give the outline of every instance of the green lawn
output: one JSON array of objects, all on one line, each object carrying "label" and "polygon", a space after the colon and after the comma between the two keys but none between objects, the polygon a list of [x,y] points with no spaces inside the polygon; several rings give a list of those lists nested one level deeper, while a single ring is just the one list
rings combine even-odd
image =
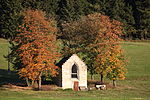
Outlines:
[{"label": "green lawn", "polygon": [[6,69],[7,67],[7,62],[5,58],[3,57],[6,56],[8,53],[8,44],[6,40],[0,38],[0,69]]},{"label": "green lawn", "polygon": [[[91,91],[81,91],[77,92],[69,90],[46,91],[39,91],[25,90],[21,91],[15,90],[5,90],[1,88],[0,89],[0,100],[150,100],[150,42],[124,42],[123,45],[124,50],[125,48],[125,52],[129,60],[129,63],[127,67],[128,71],[126,80],[117,82],[118,86],[118,87],[114,89],[110,89],[102,91],[95,90]],[[1,39],[0,40],[0,83],[18,81],[18,78],[13,71],[11,74],[7,74],[7,66],[7,62],[2,56],[7,54],[7,49],[8,45],[5,40]],[[106,80],[109,82],[111,81]]]}]

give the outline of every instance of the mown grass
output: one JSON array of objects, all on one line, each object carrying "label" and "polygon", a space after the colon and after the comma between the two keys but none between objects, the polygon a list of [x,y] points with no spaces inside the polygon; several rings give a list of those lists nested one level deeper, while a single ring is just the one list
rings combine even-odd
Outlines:
[{"label": "mown grass", "polygon": [[[90,91],[78,91],[78,92],[67,90],[46,91],[42,91],[22,90],[22,91],[7,89],[9,90],[5,90],[0,88],[0,100],[150,100],[150,42],[124,42],[122,45],[129,60],[129,63],[127,67],[128,71],[126,80],[117,82],[118,87],[113,89],[109,88],[108,90],[100,91],[96,90]],[[0,75],[0,83],[5,81],[8,82],[16,81],[17,78],[14,73],[8,75],[7,72],[7,62],[3,57],[3,55],[7,54],[7,47],[8,45],[5,40],[0,39],[0,70],[1,68]],[[111,81],[106,80],[110,83]],[[98,79],[98,77],[95,78]]]},{"label": "mown grass", "polygon": [[50,100],[48,99],[56,100],[54,99],[61,100],[93,100],[120,100],[137,99],[142,99],[147,100],[150,98],[144,94],[144,96],[142,93],[138,92],[136,94],[135,90],[129,89],[122,89],[124,90],[116,89],[112,89],[110,90],[100,91],[96,90],[92,91],[85,91],[87,92],[81,91],[77,92],[71,91],[65,91],[61,90],[57,91],[30,91],[32,90],[26,91],[8,91],[4,90],[1,92],[0,93],[1,96],[0,97],[1,100],[7,100],[7,99],[11,100],[11,98],[13,98],[12,100],[23,100],[27,99],[32,100],[36,99],[39,100]]},{"label": "mown grass", "polygon": [[123,48],[125,49],[126,54],[128,57],[129,61],[129,65],[126,67],[130,70],[128,70],[128,75],[127,73],[128,78],[144,77],[147,77],[145,76],[149,77],[150,73],[150,42],[146,43],[148,42],[126,42],[123,44]]},{"label": "mown grass", "polygon": [[7,64],[8,64],[6,59],[3,57],[6,56],[8,53],[8,42],[5,40],[0,38],[0,69],[6,69],[7,68]]}]

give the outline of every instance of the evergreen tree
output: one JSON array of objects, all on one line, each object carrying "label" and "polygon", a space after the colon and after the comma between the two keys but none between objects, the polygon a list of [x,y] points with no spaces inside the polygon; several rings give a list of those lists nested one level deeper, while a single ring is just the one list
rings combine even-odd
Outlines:
[{"label": "evergreen tree", "polygon": [[137,1],[136,2],[137,9],[140,15],[139,18],[140,16],[139,25],[140,25],[138,30],[139,30],[141,40],[143,37],[144,39],[148,37],[150,37],[150,1],[148,0],[147,0],[139,1],[139,0]]},{"label": "evergreen tree", "polygon": [[40,9],[41,7],[40,8],[41,2],[41,0],[22,0],[22,5],[24,9],[29,9],[27,8],[34,9]]},{"label": "evergreen tree", "polygon": [[0,10],[1,8],[0,13],[1,13],[0,20],[0,34],[1,32],[0,36],[4,38],[5,38],[9,39],[7,38],[13,39],[16,35],[17,32],[16,31],[18,25],[20,24],[21,20],[21,16],[20,11],[22,10],[21,1],[19,0],[1,0],[0,3]]},{"label": "evergreen tree", "polygon": [[134,25],[135,23],[132,11],[132,7],[128,4],[130,3],[124,2],[124,0],[115,0],[115,1],[113,0],[110,4],[110,10],[107,11],[109,12],[106,12],[107,15],[111,17],[111,18],[119,21],[123,23],[124,25],[124,35],[129,38],[133,38],[132,37],[135,31]]},{"label": "evergreen tree", "polygon": [[137,34],[136,31],[137,33],[135,25],[135,20],[134,16],[133,9],[129,2],[126,2],[125,5],[124,9],[125,13],[124,17],[122,18],[125,20],[124,24],[125,28],[124,26],[125,34],[125,38],[131,39],[136,38],[137,38],[136,35]]},{"label": "evergreen tree", "polygon": [[59,6],[57,13],[57,14],[59,17],[59,21],[68,21],[75,20],[80,18],[80,16],[87,14],[89,12],[87,8],[88,6],[88,2],[85,0],[60,0],[59,3],[58,8]]},{"label": "evergreen tree", "polygon": [[89,0],[88,1],[90,4],[90,8],[92,12],[99,12],[105,15],[110,16],[111,19],[114,19],[119,21],[123,23],[124,25],[124,35],[129,38],[130,37],[134,34],[135,30],[134,23],[135,25],[135,21],[134,20],[132,7],[133,6],[129,5],[128,1],[124,0],[91,0],[93,1]]},{"label": "evergreen tree", "polygon": [[46,14],[55,16],[58,9],[58,2],[61,0],[40,0],[40,9],[46,12]]},{"label": "evergreen tree", "polygon": [[22,3],[23,7],[25,8],[38,9],[46,12],[48,16],[49,15],[55,15],[56,12],[58,8],[58,1],[60,0],[23,0]]},{"label": "evergreen tree", "polygon": [[60,18],[59,19],[61,20],[68,21],[72,20],[74,16],[72,15],[75,15],[75,10],[73,6],[74,4],[72,0],[60,0],[59,5],[59,9],[57,13],[58,14]]}]

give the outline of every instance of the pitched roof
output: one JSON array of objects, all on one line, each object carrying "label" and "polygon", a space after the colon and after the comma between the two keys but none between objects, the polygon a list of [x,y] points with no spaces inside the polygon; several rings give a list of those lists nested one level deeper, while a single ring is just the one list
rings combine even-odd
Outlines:
[{"label": "pitched roof", "polygon": [[65,57],[60,60],[56,65],[57,66],[61,68],[62,66],[71,56],[67,56],[69,57]]},{"label": "pitched roof", "polygon": [[[65,57],[60,60],[56,65],[57,66],[59,66],[61,68],[63,64],[67,62],[67,60],[71,59],[71,57],[75,56],[79,58],[81,60],[76,54],[74,54],[71,56]],[[83,61],[82,60],[82,62],[83,62]]]}]

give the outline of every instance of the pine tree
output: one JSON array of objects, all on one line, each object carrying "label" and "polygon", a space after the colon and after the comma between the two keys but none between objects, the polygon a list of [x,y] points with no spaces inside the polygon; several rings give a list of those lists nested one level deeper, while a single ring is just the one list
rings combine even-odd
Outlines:
[{"label": "pine tree", "polygon": [[1,0],[0,3],[0,10],[1,8],[0,12],[1,16],[0,17],[0,36],[4,38],[6,38],[13,39],[16,35],[17,34],[16,30],[18,26],[21,22],[21,16],[20,11],[22,10],[21,1],[22,0]]},{"label": "pine tree", "polygon": [[133,6],[129,5],[128,1],[122,0],[91,0],[93,1],[89,0],[87,1],[91,4],[90,7],[92,12],[98,12],[105,15],[110,16],[111,19],[114,19],[119,21],[123,23],[124,25],[124,34],[126,38],[132,37],[133,34],[134,36],[135,32],[135,28],[134,26],[135,22],[134,20],[132,7]]},{"label": "pine tree", "polygon": [[110,5],[110,10],[108,10],[108,12],[106,14],[111,17],[111,18],[119,21],[123,23],[124,25],[124,34],[126,38],[129,37],[127,38],[132,38],[132,37],[134,34],[135,30],[134,26],[135,22],[134,20],[132,8],[129,4],[128,2],[124,2],[124,0],[115,0],[115,1],[113,0],[111,4]]},{"label": "pine tree", "polygon": [[138,30],[139,30],[141,40],[143,37],[144,39],[148,37],[150,37],[150,1],[149,0],[139,1],[140,0],[136,1],[136,3],[137,9],[140,15],[138,16],[140,17],[139,24],[140,25]]},{"label": "pine tree", "polygon": [[21,2],[24,9],[29,9],[27,8],[34,9],[40,9],[41,7],[41,0],[22,0],[22,2]]},{"label": "pine tree", "polygon": [[47,15],[51,15],[55,16],[58,9],[58,2],[61,0],[40,0],[40,8],[41,10],[46,12]]},{"label": "pine tree", "polygon": [[57,15],[59,15],[59,19],[63,21],[68,21],[72,20],[74,16],[73,16],[75,12],[73,11],[75,10],[73,6],[74,4],[72,0],[60,0],[59,5],[59,10],[57,11]]},{"label": "pine tree", "polygon": [[125,7],[124,8],[125,14],[123,18],[125,20],[124,24],[124,28],[125,32],[124,30],[125,38],[130,39],[136,38],[136,33],[137,35],[136,31],[137,32],[135,25],[135,20],[133,11],[133,7],[131,6],[129,2],[125,2]]},{"label": "pine tree", "polygon": [[89,12],[87,8],[88,4],[89,3],[85,0],[60,0],[59,3],[58,8],[59,6],[57,13],[58,17],[59,15],[59,20],[62,21],[69,21],[79,19],[80,17],[81,16],[88,13]]}]

